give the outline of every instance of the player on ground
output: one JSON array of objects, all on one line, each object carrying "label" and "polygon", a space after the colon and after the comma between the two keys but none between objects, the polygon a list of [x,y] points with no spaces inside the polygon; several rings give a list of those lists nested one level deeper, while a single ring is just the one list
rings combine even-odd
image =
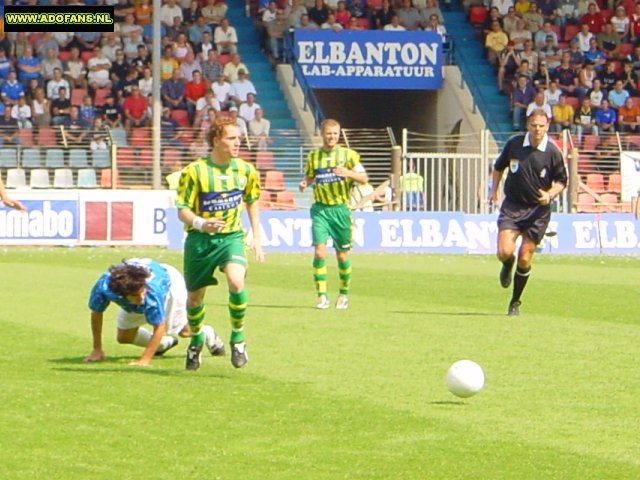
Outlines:
[{"label": "player on ground", "polygon": [[[494,164],[492,187],[489,198],[489,204],[497,203],[498,193],[504,170],[509,168],[504,188],[504,199],[501,205],[498,221],[497,257],[503,264],[499,276],[501,285],[506,289],[510,286],[513,278],[513,291],[508,310],[508,316],[519,316],[520,299],[530,274],[533,255],[537,246],[542,240],[550,220],[552,200],[563,191],[567,184],[567,174],[562,155],[560,151],[547,135],[549,121],[544,110],[536,109],[530,115],[527,122],[528,132],[509,139]],[[518,253],[515,275],[512,276],[513,267],[516,263],[515,250],[518,236],[522,236],[522,241]]]},{"label": "player on ground", "polygon": [[184,250],[184,270],[188,293],[188,318],[193,334],[187,354],[186,366],[187,370],[198,370],[201,362],[201,352],[205,338],[201,330],[205,317],[205,306],[203,302],[207,286],[218,284],[213,272],[219,268],[226,276],[228,287],[228,308],[232,330],[231,337],[231,362],[235,368],[243,367],[248,360],[244,335],[244,321],[247,304],[247,293],[245,289],[247,262],[245,255],[245,235],[241,222],[242,203],[246,203],[253,236],[253,247],[257,262],[265,261],[260,241],[259,212],[258,200],[260,193],[259,177],[254,166],[238,157],[241,138],[239,129],[232,118],[219,118],[214,121],[209,134],[209,141],[212,148],[210,155],[192,162],[184,169],[178,186],[176,203],[180,220],[184,223],[187,234]]},{"label": "player on ground", "polygon": [[313,270],[318,298],[317,308],[326,309],[330,307],[327,291],[326,245],[329,237],[333,239],[339,269],[340,287],[336,305],[336,309],[347,309],[351,274],[351,262],[347,255],[352,247],[352,219],[349,207],[350,190],[354,182],[364,184],[368,182],[368,176],[360,161],[359,154],[355,151],[338,145],[341,129],[340,125],[336,120],[328,119],[322,123],[321,130],[323,146],[308,153],[305,169],[305,177],[299,184],[299,191],[304,192],[309,185],[314,184],[313,194],[314,202],[311,209],[312,231],[314,249]]},{"label": "player on ground", "polygon": [[[85,363],[105,360],[105,353],[102,346],[103,313],[112,301],[121,307],[117,321],[117,339],[119,343],[131,343],[146,348],[139,360],[129,363],[138,366],[148,366],[153,356],[164,353],[178,344],[177,336],[190,336],[186,315],[187,292],[182,275],[173,266],[161,264],[151,259],[131,259],[110,267],[108,271],[102,274],[91,290],[89,302],[93,340],[93,351],[84,359]],[[206,326],[207,342],[212,355],[224,355],[224,344],[211,327]],[[140,327],[146,323],[153,327],[153,332]]]},{"label": "player on ground", "polygon": [[22,203],[16,200],[13,200],[7,196],[6,189],[3,180],[0,175],[0,199],[5,206],[21,211],[26,211],[26,209]]}]

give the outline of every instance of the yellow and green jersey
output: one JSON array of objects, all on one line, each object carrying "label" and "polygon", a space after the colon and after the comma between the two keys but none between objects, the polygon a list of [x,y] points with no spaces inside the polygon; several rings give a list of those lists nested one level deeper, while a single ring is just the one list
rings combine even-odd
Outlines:
[{"label": "yellow and green jersey", "polygon": [[349,204],[350,190],[354,179],[341,177],[334,173],[334,169],[339,165],[351,170],[364,170],[360,163],[360,156],[356,151],[340,146],[336,146],[331,151],[327,151],[322,148],[309,152],[306,163],[305,172],[306,177],[314,179],[314,188],[313,193],[315,202],[327,205]]},{"label": "yellow and green jersey", "polygon": [[[215,218],[224,220],[227,224],[220,233],[230,233],[242,230],[241,220],[242,202],[253,203],[259,199],[260,191],[259,177],[254,166],[239,158],[232,158],[228,164],[223,166],[214,164],[209,157],[204,157],[191,163],[183,169],[177,190],[176,206],[180,209],[189,209],[202,218]],[[186,231],[194,230],[191,226],[185,226]]]}]

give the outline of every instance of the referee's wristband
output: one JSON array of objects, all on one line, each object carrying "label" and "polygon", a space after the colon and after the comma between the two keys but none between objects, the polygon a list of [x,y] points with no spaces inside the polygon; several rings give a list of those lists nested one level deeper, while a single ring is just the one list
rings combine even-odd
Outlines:
[{"label": "referee's wristband", "polygon": [[204,230],[204,226],[207,220],[201,217],[197,216],[193,219],[191,226],[195,229],[199,231],[203,231]]}]

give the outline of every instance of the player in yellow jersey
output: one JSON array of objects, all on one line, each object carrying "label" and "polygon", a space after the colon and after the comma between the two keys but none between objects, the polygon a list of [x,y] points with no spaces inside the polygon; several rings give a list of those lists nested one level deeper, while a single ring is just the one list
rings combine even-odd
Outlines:
[{"label": "player in yellow jersey", "polygon": [[348,254],[352,247],[352,219],[349,207],[350,190],[354,182],[364,184],[368,182],[368,176],[360,161],[359,154],[355,151],[338,145],[341,129],[340,125],[336,120],[328,119],[322,123],[321,130],[323,146],[308,153],[305,169],[305,177],[299,184],[300,191],[304,192],[308,186],[313,185],[314,204],[311,209],[312,231],[314,250],[313,269],[318,299],[317,308],[326,309],[330,307],[327,291],[326,274],[326,246],[328,239],[332,238],[338,262],[340,285],[339,294],[336,304],[336,309],[347,309],[351,274],[351,264]]},{"label": "player in yellow jersey", "polygon": [[209,135],[209,141],[212,148],[210,155],[195,161],[184,168],[178,187],[176,203],[179,219],[184,223],[187,234],[184,250],[184,274],[188,292],[187,315],[193,334],[187,353],[186,369],[197,370],[200,366],[205,334],[201,331],[205,318],[205,309],[203,301],[207,286],[218,284],[214,274],[217,268],[226,275],[229,293],[228,307],[232,329],[231,338],[231,362],[235,368],[243,367],[248,360],[244,336],[244,320],[247,303],[247,293],[245,289],[245,277],[247,266],[244,240],[245,234],[241,222],[242,202],[246,203],[253,236],[253,248],[257,262],[265,261],[260,241],[259,212],[258,200],[260,193],[259,177],[254,166],[238,157],[241,139],[240,130],[231,118],[219,118],[213,122]]}]

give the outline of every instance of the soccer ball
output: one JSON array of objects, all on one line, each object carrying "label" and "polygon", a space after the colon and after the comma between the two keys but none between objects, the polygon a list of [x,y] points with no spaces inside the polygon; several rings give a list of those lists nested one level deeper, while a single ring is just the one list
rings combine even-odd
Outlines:
[{"label": "soccer ball", "polygon": [[476,394],[482,390],[484,386],[485,378],[482,368],[476,363],[470,360],[459,360],[452,364],[446,375],[446,381],[448,390],[453,394],[462,398],[467,398]]}]

